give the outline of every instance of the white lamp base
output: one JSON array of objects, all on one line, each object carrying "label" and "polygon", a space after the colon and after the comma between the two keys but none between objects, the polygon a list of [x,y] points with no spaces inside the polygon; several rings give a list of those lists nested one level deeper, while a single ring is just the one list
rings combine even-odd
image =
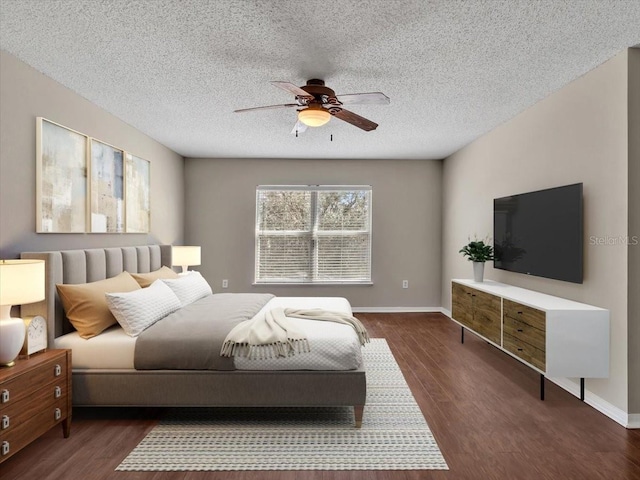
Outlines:
[{"label": "white lamp base", "polygon": [[12,366],[23,345],[25,336],[25,324],[21,318],[0,319],[0,366]]}]

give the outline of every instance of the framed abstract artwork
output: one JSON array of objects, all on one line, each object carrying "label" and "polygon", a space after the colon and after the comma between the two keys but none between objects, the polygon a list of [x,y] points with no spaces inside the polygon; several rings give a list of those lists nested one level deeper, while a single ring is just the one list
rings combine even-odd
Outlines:
[{"label": "framed abstract artwork", "polygon": [[91,137],[90,188],[90,232],[95,233],[122,233],[125,229],[124,163],[124,154],[122,150],[95,139]]},{"label": "framed abstract artwork", "polygon": [[87,228],[87,164],[88,136],[38,116],[36,126],[37,141],[36,146],[37,163],[36,168],[36,232],[41,233],[84,233]]},{"label": "framed abstract artwork", "polygon": [[36,233],[148,233],[150,229],[150,162],[114,146],[38,116],[36,126],[37,139],[36,144],[37,163],[36,168]]},{"label": "framed abstract artwork", "polygon": [[125,181],[126,215],[126,233],[148,233],[150,228],[150,162],[126,152]]}]

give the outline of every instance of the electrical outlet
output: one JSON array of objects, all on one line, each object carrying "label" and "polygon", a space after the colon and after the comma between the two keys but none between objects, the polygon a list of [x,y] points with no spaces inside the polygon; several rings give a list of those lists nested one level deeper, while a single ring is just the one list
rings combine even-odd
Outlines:
[{"label": "electrical outlet", "polygon": [[222,288],[228,288],[228,279],[223,279],[222,282]]},{"label": "electrical outlet", "polygon": [[402,288],[404,289],[408,289],[409,288],[409,284],[408,280],[403,280],[402,284]]}]

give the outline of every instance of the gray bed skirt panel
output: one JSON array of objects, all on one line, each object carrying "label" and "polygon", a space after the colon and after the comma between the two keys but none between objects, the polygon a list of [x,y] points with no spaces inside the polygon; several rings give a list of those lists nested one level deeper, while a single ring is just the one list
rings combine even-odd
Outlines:
[{"label": "gray bed skirt panel", "polygon": [[366,378],[363,370],[334,372],[310,371],[175,371],[166,370],[154,371],[90,371],[74,370],[73,375],[73,406],[80,406],[268,406],[353,406],[365,404],[366,390]]}]

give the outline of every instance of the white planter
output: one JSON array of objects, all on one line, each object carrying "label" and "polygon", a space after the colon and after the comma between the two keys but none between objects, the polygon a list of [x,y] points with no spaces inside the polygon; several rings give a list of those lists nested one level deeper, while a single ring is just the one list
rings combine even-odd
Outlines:
[{"label": "white planter", "polygon": [[484,262],[473,262],[474,281],[479,283],[483,282],[484,268]]}]

